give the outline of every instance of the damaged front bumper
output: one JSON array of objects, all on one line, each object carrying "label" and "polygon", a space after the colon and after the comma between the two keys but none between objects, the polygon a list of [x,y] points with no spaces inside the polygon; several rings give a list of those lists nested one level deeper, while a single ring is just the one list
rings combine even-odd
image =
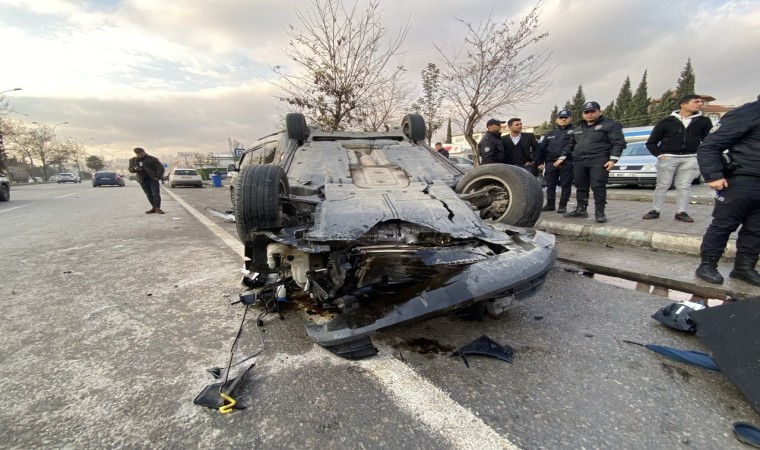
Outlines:
[{"label": "damaged front bumper", "polygon": [[424,291],[413,297],[386,309],[381,316],[371,313],[372,305],[361,306],[342,313],[323,324],[310,324],[306,326],[307,333],[313,341],[326,348],[337,347],[366,338],[374,332],[388,327],[437,315],[482,301],[487,304],[498,302],[502,305],[527,298],[536,293],[545,280],[556,258],[555,237],[539,230],[528,234],[514,235],[514,241],[521,249],[502,253],[468,265],[440,286]]}]

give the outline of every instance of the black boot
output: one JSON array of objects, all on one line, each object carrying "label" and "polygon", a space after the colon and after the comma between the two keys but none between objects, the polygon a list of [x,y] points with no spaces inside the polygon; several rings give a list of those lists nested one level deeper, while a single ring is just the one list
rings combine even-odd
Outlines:
[{"label": "black boot", "polygon": [[729,277],[739,279],[756,286],[760,286],[760,275],[755,268],[758,260],[758,256],[742,255],[737,254],[736,256],[733,270],[730,272]]},{"label": "black boot", "polygon": [[566,203],[563,203],[561,201],[557,210],[557,213],[565,214],[567,211]]},{"label": "black boot", "polygon": [[587,207],[586,205],[578,205],[575,210],[569,212],[563,215],[564,217],[573,218],[588,218]]},{"label": "black boot", "polygon": [[596,222],[600,223],[604,223],[607,222],[607,218],[603,209],[596,208],[595,213],[595,218]]},{"label": "black boot", "polygon": [[547,203],[542,209],[542,211],[555,211],[555,200],[553,199],[547,199]]},{"label": "black boot", "polygon": [[723,276],[717,271],[717,265],[721,255],[712,256],[701,253],[701,262],[695,273],[698,278],[711,283],[722,284],[724,280]]}]

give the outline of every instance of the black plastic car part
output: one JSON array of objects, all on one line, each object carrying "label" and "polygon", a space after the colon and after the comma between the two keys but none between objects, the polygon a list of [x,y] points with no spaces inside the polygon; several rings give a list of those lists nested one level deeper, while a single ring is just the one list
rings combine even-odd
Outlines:
[{"label": "black plastic car part", "polygon": [[470,367],[466,356],[476,355],[493,357],[512,364],[514,351],[512,347],[508,345],[502,345],[485,335],[482,335],[474,341],[451,354],[450,356],[461,356],[466,367]]}]

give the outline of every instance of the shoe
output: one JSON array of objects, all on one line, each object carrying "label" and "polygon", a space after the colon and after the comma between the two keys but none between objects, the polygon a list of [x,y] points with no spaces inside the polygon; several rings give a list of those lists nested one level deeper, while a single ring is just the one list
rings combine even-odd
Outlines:
[{"label": "shoe", "polygon": [[675,214],[675,220],[679,220],[684,222],[691,223],[695,221],[685,212],[680,212]]},{"label": "shoe", "polygon": [[560,205],[557,210],[556,212],[562,214],[566,213],[567,211],[566,205]]},{"label": "shoe", "polygon": [[579,206],[574,210],[564,214],[563,216],[569,218],[588,218],[587,207],[585,206]]},{"label": "shoe", "polygon": [[724,280],[723,276],[717,271],[717,267],[720,256],[710,256],[705,254],[701,254],[701,262],[695,273],[698,278],[711,283],[722,284]]},{"label": "shoe", "polygon": [[164,211],[163,211],[159,208],[155,208],[155,213],[160,214],[165,214]]},{"label": "shoe", "polygon": [[730,272],[729,277],[739,279],[756,286],[760,286],[760,275],[755,268],[758,260],[758,256],[737,255],[735,259],[734,269]]},{"label": "shoe", "polygon": [[156,213],[156,210],[157,209],[153,208],[147,211],[145,211],[145,214],[152,214]]},{"label": "shoe", "polygon": [[659,212],[655,210],[652,210],[650,211],[642,217],[643,219],[648,220],[653,219],[657,219],[660,217],[660,213]]},{"label": "shoe", "polygon": [[604,211],[596,211],[595,214],[595,218],[596,222],[600,223],[604,223],[607,222],[607,219],[605,214]]},{"label": "shoe", "polygon": [[555,204],[553,203],[548,203],[540,210],[543,211],[555,211]]}]

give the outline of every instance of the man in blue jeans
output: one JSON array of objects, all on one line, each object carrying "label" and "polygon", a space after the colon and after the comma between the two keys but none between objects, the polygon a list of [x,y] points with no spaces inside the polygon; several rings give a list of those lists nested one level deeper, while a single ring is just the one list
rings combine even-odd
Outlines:
[{"label": "man in blue jeans", "polygon": [[164,174],[164,168],[161,162],[155,157],[147,154],[144,148],[134,148],[135,157],[131,158],[129,162],[129,172],[136,173],[136,177],[142,188],[152,207],[152,208],[144,213],[148,214],[165,214],[161,209],[160,182]]},{"label": "man in blue jeans", "polygon": [[692,181],[699,175],[699,167],[697,161],[697,149],[708,134],[712,126],[711,120],[701,114],[703,103],[702,97],[692,94],[681,97],[678,102],[679,109],[666,118],[658,122],[653,129],[646,143],[646,147],[653,156],[657,157],[657,182],[653,197],[653,209],[642,217],[647,220],[659,218],[661,210],[665,202],[666,194],[671,185],[675,185],[676,191],[676,207],[675,220],[686,222],[693,222],[692,218],[687,214],[686,210],[690,197]]}]

